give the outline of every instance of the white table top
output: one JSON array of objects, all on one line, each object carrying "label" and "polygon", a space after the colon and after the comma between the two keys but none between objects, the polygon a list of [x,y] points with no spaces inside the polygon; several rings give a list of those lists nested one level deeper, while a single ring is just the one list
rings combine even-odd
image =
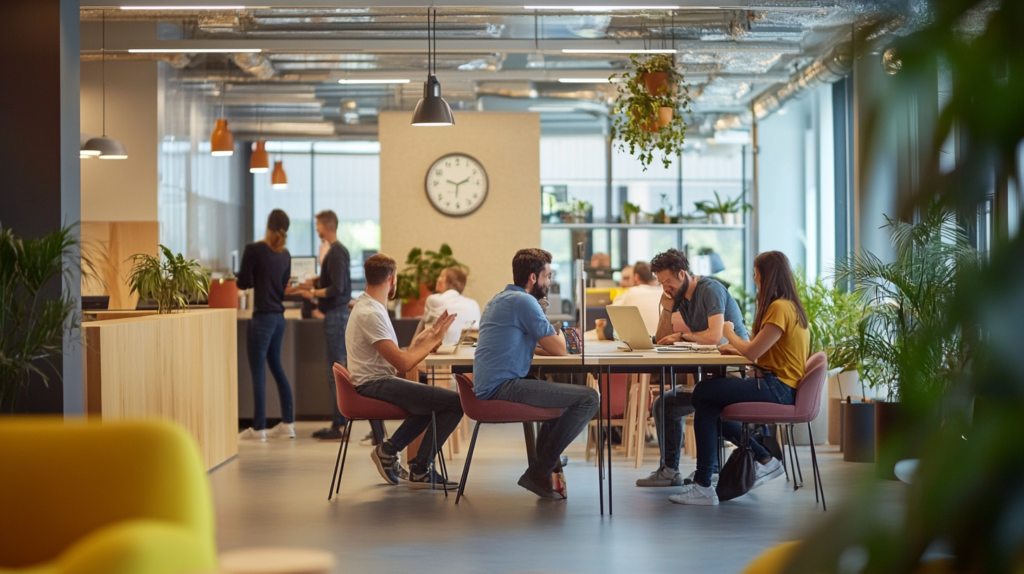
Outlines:
[{"label": "white table top", "polygon": [[[620,351],[621,344],[613,341],[591,341],[586,343],[586,366],[698,366],[747,365],[752,363],[747,358],[735,355],[724,355],[717,353],[677,352],[669,353],[660,353],[653,351]],[[426,367],[457,366],[472,366],[475,354],[475,347],[463,347],[454,355],[428,355],[425,361]],[[532,364],[536,366],[570,366],[581,365],[581,355],[575,355],[556,357],[535,355]]]}]

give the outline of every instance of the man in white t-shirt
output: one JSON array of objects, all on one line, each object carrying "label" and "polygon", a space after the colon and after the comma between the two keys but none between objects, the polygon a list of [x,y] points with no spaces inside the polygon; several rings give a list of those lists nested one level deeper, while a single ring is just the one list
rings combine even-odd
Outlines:
[{"label": "man in white t-shirt", "polygon": [[423,315],[416,331],[417,334],[436,323],[439,318],[445,311],[458,316],[444,337],[443,344],[448,345],[453,345],[457,343],[465,326],[474,323],[478,326],[481,314],[479,304],[474,300],[462,295],[467,282],[467,272],[458,267],[450,267],[443,269],[435,285],[436,292],[427,297]]},{"label": "man in white t-shirt", "polygon": [[641,261],[636,263],[633,267],[633,286],[615,298],[611,305],[637,306],[649,333],[653,337],[657,332],[661,310],[661,301],[663,294],[663,290],[656,282],[649,264]]},{"label": "man in white t-shirt", "polygon": [[397,484],[400,471],[398,453],[426,430],[426,438],[421,442],[418,453],[409,462],[408,486],[413,489],[431,487],[432,483],[448,488],[458,487],[456,482],[446,481],[428,465],[435,455],[431,439],[435,431],[429,429],[435,416],[438,449],[457,427],[463,416],[459,394],[449,389],[416,383],[399,378],[397,374],[409,371],[440,345],[445,334],[456,319],[456,315],[443,312],[433,326],[416,335],[406,351],[399,348],[395,331],[387,311],[387,302],[395,296],[397,262],[385,254],[376,254],[363,263],[367,289],[357,300],[351,312],[346,332],[346,345],[348,353],[348,367],[357,392],[363,396],[394,404],[410,412],[412,416],[404,421],[390,438],[373,448],[371,457],[382,477],[390,484]]}]

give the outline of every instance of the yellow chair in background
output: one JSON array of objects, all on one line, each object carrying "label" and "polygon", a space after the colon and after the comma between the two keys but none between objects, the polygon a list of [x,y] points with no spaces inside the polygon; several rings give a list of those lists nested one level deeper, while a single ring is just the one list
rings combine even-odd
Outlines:
[{"label": "yellow chair in background", "polygon": [[0,419],[0,574],[166,574],[217,570],[212,503],[207,478],[195,443],[183,430],[167,422],[76,422],[47,417],[13,417]]}]

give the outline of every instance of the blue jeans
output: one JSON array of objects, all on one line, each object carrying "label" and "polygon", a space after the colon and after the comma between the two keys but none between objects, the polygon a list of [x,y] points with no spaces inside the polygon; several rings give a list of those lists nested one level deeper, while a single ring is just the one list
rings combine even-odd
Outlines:
[{"label": "blue jeans", "polygon": [[[452,390],[395,378],[387,378],[360,384],[355,390],[362,396],[379,400],[396,405],[410,412],[412,416],[404,421],[389,439],[391,444],[400,452],[432,425],[432,414],[436,416],[438,449],[457,427],[464,415],[458,393]],[[433,457],[432,446],[433,431],[431,429],[424,438],[415,457],[409,461],[410,469],[422,472]]]},{"label": "blue jeans", "polygon": [[345,339],[345,334],[350,312],[347,306],[329,310],[325,315],[324,322],[326,349],[328,384],[331,396],[332,428],[339,429],[347,425],[347,419],[339,412],[337,401],[337,392],[333,369],[335,362],[347,368],[347,353]]},{"label": "blue jeans", "polygon": [[548,476],[558,467],[561,453],[586,427],[597,411],[600,405],[600,398],[598,392],[586,386],[550,382],[532,379],[519,378],[506,381],[498,386],[490,400],[502,400],[521,403],[541,408],[564,408],[562,416],[542,424],[537,436],[537,444],[535,466],[528,471],[536,477]]},{"label": "blue jeans", "polygon": [[678,471],[684,435],[683,418],[695,411],[691,403],[691,392],[681,392],[678,388],[675,390],[666,390],[664,397],[665,407],[665,428],[661,428],[661,410],[662,396],[655,400],[652,407],[652,411],[657,427],[658,438],[664,454],[664,467],[671,470]]},{"label": "blue jeans", "polygon": [[[710,484],[712,474],[719,471],[718,452],[718,427],[722,411],[726,406],[737,403],[758,402],[792,405],[795,400],[795,389],[781,382],[772,373],[764,373],[764,378],[719,378],[702,381],[695,388],[692,398],[692,404],[695,409],[694,428],[697,453],[697,465],[695,481],[704,485]],[[722,436],[734,444],[739,444],[741,439],[741,424],[733,422],[722,423]],[[758,460],[769,458],[771,454],[755,441],[749,442]]]},{"label": "blue jeans", "polygon": [[247,332],[247,351],[253,385],[254,406],[253,429],[262,431],[266,426],[266,410],[265,365],[269,365],[278,390],[282,420],[286,423],[294,423],[293,401],[292,392],[281,362],[281,348],[286,325],[283,313],[255,313],[250,321]]}]

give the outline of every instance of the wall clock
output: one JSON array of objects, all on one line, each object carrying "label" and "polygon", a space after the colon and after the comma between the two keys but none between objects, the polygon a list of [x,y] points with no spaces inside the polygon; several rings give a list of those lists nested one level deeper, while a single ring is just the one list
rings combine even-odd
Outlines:
[{"label": "wall clock", "polygon": [[487,174],[481,163],[471,156],[461,153],[446,154],[435,161],[426,174],[425,189],[428,199],[433,207],[443,214],[455,217],[468,215],[476,211],[487,198],[489,183]]}]

